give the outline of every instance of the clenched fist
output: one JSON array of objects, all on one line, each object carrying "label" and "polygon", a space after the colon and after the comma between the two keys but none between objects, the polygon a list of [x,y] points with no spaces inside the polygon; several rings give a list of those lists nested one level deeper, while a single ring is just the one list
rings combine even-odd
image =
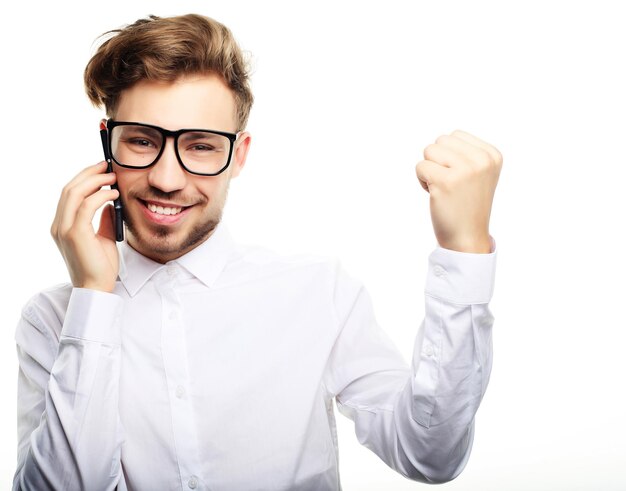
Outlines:
[{"label": "clenched fist", "polygon": [[422,187],[429,192],[431,217],[436,238],[441,247],[456,251],[474,253],[489,253],[491,249],[489,229],[489,222],[493,198],[500,173],[503,159],[499,151],[491,145],[466,132],[457,130],[448,135],[439,136],[435,143],[427,146],[424,151],[424,160],[417,164],[416,173]]}]

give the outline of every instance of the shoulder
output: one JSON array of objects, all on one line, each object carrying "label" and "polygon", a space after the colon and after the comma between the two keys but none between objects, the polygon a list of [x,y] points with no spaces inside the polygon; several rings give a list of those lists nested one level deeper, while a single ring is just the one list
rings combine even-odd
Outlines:
[{"label": "shoulder", "polygon": [[231,262],[224,275],[228,283],[243,281],[248,282],[258,280],[262,285],[268,282],[281,283],[287,288],[314,287],[320,296],[325,292],[334,297],[338,292],[355,291],[361,288],[361,281],[350,274],[346,271],[341,260],[336,257],[302,252],[296,253],[281,253],[267,247],[256,245],[238,245],[237,259]]},{"label": "shoulder", "polygon": [[324,286],[333,289],[338,279],[348,275],[344,270],[341,262],[337,257],[306,253],[286,253],[278,252],[270,248],[258,245],[238,244],[237,249],[236,259],[230,263],[225,271],[224,277],[227,282],[240,281],[284,281],[291,285],[301,282],[316,282],[320,287]]},{"label": "shoulder", "polygon": [[281,253],[265,246],[244,244],[238,246],[239,253],[239,263],[251,266],[261,266],[279,268],[305,268],[317,265],[327,265],[336,262],[336,258],[329,256],[318,255],[307,253]]},{"label": "shoulder", "polygon": [[338,259],[332,257],[305,253],[281,253],[265,246],[257,245],[239,244],[236,259],[228,266],[228,273],[234,276],[245,274],[249,280],[253,277],[264,278],[283,275],[308,276],[330,271],[336,268],[339,263]]}]

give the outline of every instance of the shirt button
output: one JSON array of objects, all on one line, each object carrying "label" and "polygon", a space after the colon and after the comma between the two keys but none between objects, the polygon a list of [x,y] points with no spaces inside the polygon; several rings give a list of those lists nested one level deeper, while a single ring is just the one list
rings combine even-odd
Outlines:
[{"label": "shirt button", "polygon": [[184,397],[186,392],[184,387],[180,385],[178,386],[177,387],[175,392],[176,396],[176,397],[180,399]]},{"label": "shirt button", "polygon": [[175,312],[171,312],[169,315],[169,319],[171,320],[175,320],[177,317],[177,313]]},{"label": "shirt button", "polygon": [[446,270],[440,266],[439,265],[435,265],[433,270],[435,275],[439,277],[444,275],[446,274]]},{"label": "shirt button", "polygon": [[172,264],[167,266],[167,271],[168,275],[173,276],[175,276],[177,272],[176,270],[176,266]]},{"label": "shirt button", "polygon": [[432,357],[434,354],[434,350],[432,346],[433,345],[426,345],[424,348],[423,353],[428,357]]},{"label": "shirt button", "polygon": [[194,476],[193,476],[189,479],[188,483],[188,487],[191,489],[195,489],[197,487],[198,483],[197,478]]}]

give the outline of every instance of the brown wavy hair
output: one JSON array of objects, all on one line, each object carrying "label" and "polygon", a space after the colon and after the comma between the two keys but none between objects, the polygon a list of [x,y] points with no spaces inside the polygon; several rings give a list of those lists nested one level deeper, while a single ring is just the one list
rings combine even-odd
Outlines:
[{"label": "brown wavy hair", "polygon": [[236,105],[236,116],[237,132],[245,129],[254,99],[249,85],[250,65],[229,29],[214,19],[196,14],[190,14],[163,18],[152,15],[119,29],[108,31],[99,37],[106,38],[89,61],[84,72],[85,89],[90,100],[96,107],[104,107],[108,116],[114,117],[121,92],[142,80],[172,82],[185,75],[214,72],[220,75],[233,92]]}]

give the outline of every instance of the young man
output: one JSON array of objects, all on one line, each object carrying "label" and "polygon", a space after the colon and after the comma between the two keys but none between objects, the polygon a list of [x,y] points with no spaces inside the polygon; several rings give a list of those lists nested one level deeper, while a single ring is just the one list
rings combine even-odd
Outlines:
[{"label": "young man", "polygon": [[[443,136],[425,150],[425,159],[415,167],[420,185],[430,193],[432,222],[440,246],[430,255],[426,292],[426,314],[417,336],[411,368],[376,323],[367,291],[335,263],[310,257],[281,257],[264,249],[235,245],[220,220],[230,181],[243,169],[252,137],[244,130],[253,99],[241,53],[228,29],[210,18],[191,16],[143,19],[114,33],[90,60],[84,76],[90,100],[105,107],[109,119],[103,121],[115,172],[107,173],[106,161],[86,168],[63,189],[51,231],[70,273],[71,284],[42,292],[26,304],[16,332],[19,362],[18,417],[18,466],[13,489],[79,489],[340,490],[333,397],[340,411],[354,421],[357,438],[392,468],[417,482],[444,482],[458,476],[470,456],[474,418],[490,375],[492,316],[487,306],[493,291],[496,251],[488,229],[491,206],[503,159],[494,147],[462,131]],[[102,213],[97,233],[90,224],[100,206],[120,197],[126,225],[126,240],[116,247],[111,204]]]}]

